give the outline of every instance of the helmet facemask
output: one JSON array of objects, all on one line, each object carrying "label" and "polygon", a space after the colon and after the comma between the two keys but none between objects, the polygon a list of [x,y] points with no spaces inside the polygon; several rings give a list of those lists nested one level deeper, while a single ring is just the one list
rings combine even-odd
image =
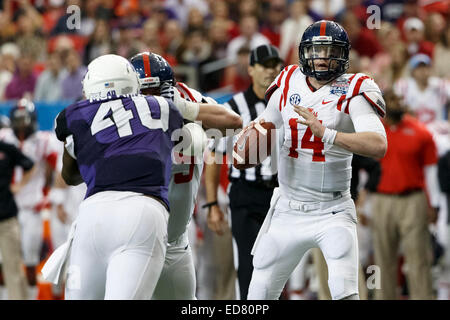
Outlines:
[{"label": "helmet facemask", "polygon": [[[346,72],[349,66],[349,61],[348,56],[349,52],[348,43],[335,40],[333,41],[306,41],[301,43],[299,49],[299,55],[302,71],[305,75],[313,77],[320,81],[328,81],[336,78]],[[316,62],[323,62],[324,65],[319,69]]]}]

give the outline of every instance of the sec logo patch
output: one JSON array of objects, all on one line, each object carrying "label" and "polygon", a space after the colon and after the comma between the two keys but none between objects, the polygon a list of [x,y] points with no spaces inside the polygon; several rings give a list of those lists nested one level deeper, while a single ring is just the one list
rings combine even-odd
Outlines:
[{"label": "sec logo patch", "polygon": [[290,101],[291,105],[300,105],[301,98],[299,94],[294,94],[290,96]]}]

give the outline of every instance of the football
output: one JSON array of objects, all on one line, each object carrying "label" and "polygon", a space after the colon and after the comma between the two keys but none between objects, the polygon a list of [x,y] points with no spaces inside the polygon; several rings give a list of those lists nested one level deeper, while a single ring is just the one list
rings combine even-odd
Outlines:
[{"label": "football", "polygon": [[240,135],[233,148],[233,165],[237,170],[242,170],[254,167],[264,161],[271,154],[272,142],[272,138],[275,138],[275,125],[271,122],[265,122],[261,124],[257,122],[254,127],[247,130],[244,134]]}]

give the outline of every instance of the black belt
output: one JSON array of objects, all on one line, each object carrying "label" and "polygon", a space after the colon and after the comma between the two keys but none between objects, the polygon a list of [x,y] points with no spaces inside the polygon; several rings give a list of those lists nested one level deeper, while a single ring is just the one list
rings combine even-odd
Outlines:
[{"label": "black belt", "polygon": [[273,189],[277,187],[278,187],[278,181],[276,180],[264,180],[250,181],[242,179],[230,179],[231,184],[232,183],[236,183],[239,182],[244,184],[250,187],[264,189]]}]

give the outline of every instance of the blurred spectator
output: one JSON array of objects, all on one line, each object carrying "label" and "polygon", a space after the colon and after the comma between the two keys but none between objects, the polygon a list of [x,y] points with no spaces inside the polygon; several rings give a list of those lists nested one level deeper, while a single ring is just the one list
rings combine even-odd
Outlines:
[{"label": "blurred spectator", "polygon": [[280,53],[281,58],[285,60],[287,65],[292,64],[288,62],[291,61],[290,57],[292,53],[297,51],[302,35],[304,31],[313,21],[310,16],[307,15],[305,1],[299,0],[295,0],[290,4],[289,11],[290,17],[284,20],[281,26]]},{"label": "blurred spectator", "polygon": [[439,42],[440,41],[446,26],[446,22],[444,18],[441,14],[437,13],[431,13],[426,17],[425,22],[425,38],[435,44]]},{"label": "blurred spectator", "polygon": [[199,9],[194,7],[190,9],[188,16],[187,27],[186,29],[188,30],[204,28],[204,17]]},{"label": "blurred spectator", "polygon": [[177,16],[174,11],[168,8],[164,7],[164,1],[161,1],[157,0],[152,2],[152,6],[151,4],[152,9],[149,16],[143,16],[147,19],[144,21],[147,21],[149,17],[150,18],[158,24],[158,28],[161,30],[166,21],[171,20],[175,20],[179,21],[177,18]]},{"label": "blurred spectator", "polygon": [[211,44],[212,48],[212,54],[215,59],[222,59],[226,58],[227,54],[227,49],[229,38],[227,31],[226,25],[221,18],[217,18],[212,21],[209,26],[208,33],[208,38]]},{"label": "blurred spectator", "polygon": [[17,24],[17,33],[15,37],[15,42],[19,47],[21,52],[27,52],[32,55],[35,61],[45,61],[46,50],[46,43],[41,33],[41,23],[37,22],[36,20],[40,21],[40,17],[38,13],[33,9],[28,9],[25,11],[21,11],[18,17]]},{"label": "blurred spectator", "polygon": [[[398,18],[396,22],[398,29],[404,32],[404,23],[410,18],[414,18],[412,17],[418,18],[422,20],[425,16],[425,12],[421,7],[418,0],[403,0],[402,7],[402,13],[400,17]],[[405,39],[405,35],[403,33],[401,38]]]},{"label": "blurred spectator", "polygon": [[171,55],[176,56],[177,52],[182,44],[184,39],[183,31],[180,26],[178,20],[172,19],[166,22],[164,26],[164,35],[160,41],[163,42],[162,46],[166,53]]},{"label": "blurred spectator", "polygon": [[184,49],[180,57],[181,58],[180,63],[182,63],[194,67],[198,72],[198,79],[200,88],[198,88],[202,91],[210,90],[216,87],[219,83],[220,79],[211,78],[211,75],[204,73],[201,67],[207,63],[213,61],[211,44],[208,41],[202,29],[195,29],[188,32],[185,40]]},{"label": "blurred spectator", "polygon": [[165,0],[165,7],[175,12],[176,15],[183,29],[186,29],[188,22],[188,16],[191,8],[197,8],[203,16],[207,15],[209,10],[207,2],[203,0]]},{"label": "blurred spectator", "polygon": [[[372,219],[372,228],[374,240],[375,264],[380,267],[381,282],[380,289],[376,290],[376,299],[397,299],[397,265],[399,245],[401,246],[407,268],[406,275],[410,299],[432,299],[431,266],[432,255],[431,248],[431,239],[427,223],[436,221],[439,187],[437,183],[437,156],[436,147],[430,132],[414,118],[406,114],[407,109],[392,91],[388,91],[384,93],[387,109],[384,123],[389,147],[385,156],[380,160],[381,172],[380,180],[376,192],[373,196]],[[425,191],[425,185],[429,196],[428,201]]]},{"label": "blurred spectator", "polygon": [[56,24],[52,30],[51,29],[50,35],[53,36],[61,34],[74,34],[80,32],[78,29],[74,28],[69,28],[69,26],[67,22],[71,15],[71,13],[67,13],[67,8],[72,5],[77,6],[80,8],[82,7],[82,1],[80,0],[67,0],[66,3],[64,11],[64,15],[59,18]]},{"label": "blurred spectator", "polygon": [[81,64],[81,58],[79,54],[76,50],[70,50],[67,55],[64,63],[67,68],[67,72],[61,83],[62,89],[62,99],[65,100],[75,101],[82,97],[82,81],[86,72],[86,67]]},{"label": "blurred spectator", "polygon": [[378,53],[382,51],[382,47],[372,30],[370,30],[363,26],[354,13],[350,11],[348,11],[342,16],[342,20],[340,22],[343,28],[347,31],[350,41],[352,48],[356,50],[361,57],[366,56],[371,58]]},{"label": "blurred spectator", "polygon": [[287,16],[287,8],[286,4],[284,0],[271,0],[270,3],[269,9],[267,13],[267,18],[261,29],[261,33],[269,39],[272,45],[279,47],[280,43],[280,39],[281,25]]},{"label": "blurred spectator", "polygon": [[86,37],[92,35],[97,25],[96,16],[97,18],[97,10],[99,6],[100,2],[100,0],[89,0],[83,2],[83,7],[81,11],[82,16],[81,19],[80,27],[81,27],[79,34]]},{"label": "blurred spectator", "polygon": [[376,33],[377,37],[382,45],[383,50],[375,55],[372,59],[368,59],[367,64],[367,71],[376,81],[382,90],[393,87],[392,86],[398,79],[407,75],[407,68],[408,54],[405,45],[401,40],[399,30],[392,24],[388,22],[383,22],[380,29]]},{"label": "blurred spectator", "polygon": [[231,63],[236,62],[238,50],[243,46],[248,46],[250,50],[264,44],[270,44],[270,41],[258,31],[258,22],[256,16],[244,16],[240,21],[240,29],[241,35],[233,39],[229,44],[227,50],[227,57]]},{"label": "blurred spectator", "polygon": [[235,37],[239,35],[239,27],[237,23],[229,18],[233,15],[230,14],[229,5],[227,1],[221,0],[223,1],[211,1],[211,7],[212,21],[220,20],[222,24],[223,22],[223,27],[227,30],[228,36],[230,39]]},{"label": "blurred spectator", "polygon": [[410,59],[409,64],[411,71],[411,77],[401,79],[396,83],[394,88],[396,93],[402,97],[404,102],[422,123],[429,123],[435,120],[442,120],[447,118],[446,111],[446,106],[450,99],[450,86],[448,82],[439,78],[431,76],[431,60],[426,54],[417,54]]},{"label": "blurred spectator", "polygon": [[20,51],[17,45],[13,43],[6,43],[1,46],[0,52],[0,67],[1,65],[0,72],[0,100],[4,100],[4,94],[6,87],[10,82],[15,72],[16,68],[16,61],[20,55]]},{"label": "blurred spectator", "polygon": [[231,91],[234,93],[246,90],[250,86],[252,82],[250,77],[248,73],[249,59],[250,50],[247,46],[243,46],[238,50],[236,63],[226,68],[224,77],[223,86],[230,87]]},{"label": "blurred spectator", "polygon": [[450,81],[450,62],[449,64],[450,58],[450,23],[448,23],[441,37],[440,41],[435,45],[434,54],[434,59],[433,57],[434,63],[433,74],[436,76],[446,78]]},{"label": "blurred spectator", "polygon": [[41,73],[38,78],[34,94],[34,100],[39,101],[52,102],[56,102],[60,100],[62,95],[61,88],[61,84],[62,80],[66,75],[66,71],[62,69],[61,61],[60,60],[60,56],[58,52],[54,52],[48,56],[47,62],[47,66],[46,70]]},{"label": "blurred spectator", "polygon": [[[100,56],[105,54],[112,53],[112,45],[111,34],[109,26],[106,20],[97,20],[94,31],[90,37],[87,43],[84,51],[83,64],[87,65],[94,59]],[[123,44],[128,46],[128,43]]]},{"label": "blurred spectator", "polygon": [[32,55],[27,52],[26,53],[22,53],[17,62],[17,69],[10,82],[7,86],[5,92],[5,99],[19,99],[23,97],[27,93],[32,95],[34,93],[37,77],[33,71],[34,63],[34,59]]},{"label": "blurred spectator", "polygon": [[[161,38],[162,38],[161,35],[158,22],[150,18],[144,22],[142,29],[142,34],[141,36],[139,45],[140,49],[139,51],[146,51],[155,52],[149,50],[149,46],[154,44],[155,42],[159,43]],[[120,44],[117,40],[116,43]]]},{"label": "blurred spectator", "polygon": [[240,20],[239,21],[243,18],[247,16],[253,16],[257,18],[258,25],[262,16],[262,9],[261,7],[256,0],[248,0],[244,1],[239,1],[239,3],[238,7],[239,13],[237,17],[234,17]]},{"label": "blurred spectator", "polygon": [[[137,29],[129,26],[125,23],[119,27],[119,38],[112,43],[108,41],[104,44],[104,48],[107,53],[114,53],[119,55],[128,59],[135,55],[139,53],[139,43],[135,36]],[[84,64],[87,65],[86,61]]]},{"label": "blurred spectator", "polygon": [[[331,19],[340,13],[342,13],[346,9],[351,9],[347,6],[346,8],[346,2],[354,2],[356,1],[334,0],[312,0],[310,5],[310,9],[318,16],[320,16],[320,19]],[[359,0],[355,2],[360,2]]]},{"label": "blurred spectator", "polygon": [[207,40],[202,29],[193,29],[186,34],[185,45],[185,49],[181,56],[181,62],[188,65],[197,66],[209,59],[211,55],[211,48],[210,44]]},{"label": "blurred spectator", "polygon": [[39,10],[39,12],[42,12],[42,17],[43,21],[42,30],[45,35],[48,35],[52,31],[59,19],[59,18],[65,14],[64,1],[65,0],[59,0],[59,2],[57,1],[49,1],[44,11]]},{"label": "blurred spectator", "polygon": [[0,11],[0,43],[3,43],[8,41],[13,40],[13,39],[15,35],[16,29],[14,25],[11,21],[10,17],[6,11]]},{"label": "blurred spectator", "polygon": [[431,42],[425,40],[424,25],[422,21],[417,18],[413,17],[409,18],[404,22],[403,29],[406,41],[408,53],[409,53],[410,57],[418,53],[428,54],[427,55],[432,58],[433,54],[434,44]]}]

